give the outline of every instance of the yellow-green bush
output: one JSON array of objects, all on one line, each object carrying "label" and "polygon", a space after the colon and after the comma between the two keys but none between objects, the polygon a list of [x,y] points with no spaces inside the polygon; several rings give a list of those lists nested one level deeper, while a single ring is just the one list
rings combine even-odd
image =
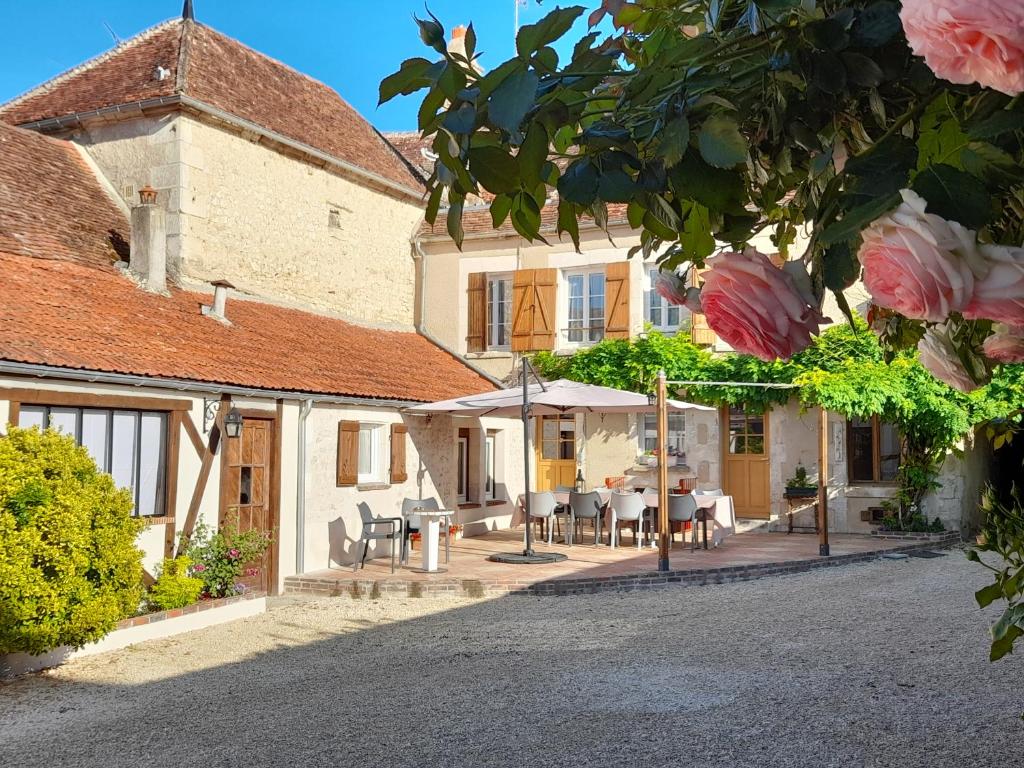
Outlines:
[{"label": "yellow-green bush", "polygon": [[85,449],[77,446],[73,439],[50,430],[9,428],[8,434],[0,437],[0,652],[22,651],[37,654],[62,645],[78,647],[102,637],[138,609],[141,597],[142,553],[135,544],[142,523],[131,517],[131,493],[116,488],[110,475],[100,472]]},{"label": "yellow-green bush", "polygon": [[156,580],[146,597],[151,608],[155,610],[167,610],[184,607],[197,601],[204,588],[204,581],[200,578],[189,576],[190,558],[184,555],[172,559],[165,559],[159,569]]}]

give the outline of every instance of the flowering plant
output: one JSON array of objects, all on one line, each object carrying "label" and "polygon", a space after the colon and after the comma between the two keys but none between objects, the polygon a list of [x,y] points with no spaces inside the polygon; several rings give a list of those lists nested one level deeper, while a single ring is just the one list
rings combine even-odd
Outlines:
[{"label": "flowering plant", "polygon": [[217,598],[240,594],[246,590],[245,585],[238,580],[244,576],[258,576],[261,570],[257,565],[273,540],[270,535],[253,529],[244,532],[240,531],[236,520],[229,520],[216,532],[202,522],[197,524],[191,536],[182,538],[184,550],[191,561],[190,574],[203,582],[203,596],[207,598]]},{"label": "flowering plant", "polygon": [[[507,220],[527,241],[543,240],[541,210],[557,198],[557,233],[578,242],[580,217],[606,227],[613,206],[640,234],[634,252],[658,259],[664,272],[673,273],[687,263],[710,267],[698,293],[674,278],[658,281],[657,291],[673,301],[702,309],[711,328],[733,347],[767,360],[787,359],[807,346],[819,327],[824,293],[832,292],[841,311],[851,314],[844,293],[861,275],[877,306],[890,314],[876,329],[888,351],[924,345],[924,363],[954,386],[967,390],[987,381],[996,363],[1022,359],[1020,333],[1024,317],[1024,4],[1016,0],[604,0],[587,19],[592,28],[610,18],[614,34],[588,33],[563,60],[553,46],[584,16],[584,7],[559,8],[518,31],[515,58],[482,68],[472,25],[451,49],[438,19],[416,20],[433,59],[411,58],[380,84],[380,101],[423,90],[419,126],[437,156],[425,214],[431,223],[442,217],[453,240],[462,244],[462,209],[467,200],[487,200],[495,227]],[[750,249],[753,239],[766,240],[789,261],[781,269]],[[996,322],[1003,324],[1000,341],[986,343]]]}]

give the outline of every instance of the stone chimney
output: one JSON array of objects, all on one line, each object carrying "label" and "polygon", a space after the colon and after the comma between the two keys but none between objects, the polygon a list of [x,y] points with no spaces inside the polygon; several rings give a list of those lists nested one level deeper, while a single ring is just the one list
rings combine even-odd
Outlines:
[{"label": "stone chimney", "polygon": [[166,293],[167,258],[166,253],[167,230],[165,212],[157,203],[157,191],[147,185],[139,190],[140,203],[131,210],[130,224],[131,228],[129,271],[138,279],[145,290],[158,293]]},{"label": "stone chimney", "polygon": [[202,314],[213,318],[225,324],[231,325],[226,316],[225,311],[228,290],[235,288],[232,284],[224,280],[218,280],[211,283],[214,288],[214,294],[212,306],[205,305],[201,307]]}]

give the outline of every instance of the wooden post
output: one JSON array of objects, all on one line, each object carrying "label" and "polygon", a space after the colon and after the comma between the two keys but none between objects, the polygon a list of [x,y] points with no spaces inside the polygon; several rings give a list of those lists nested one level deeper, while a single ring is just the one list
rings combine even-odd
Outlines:
[{"label": "wooden post", "polygon": [[823,406],[820,410],[819,448],[818,526],[819,538],[819,553],[822,557],[831,555],[828,535],[828,483],[829,465],[828,461],[829,451],[828,412]]},{"label": "wooden post", "polygon": [[658,454],[658,497],[659,557],[658,570],[666,573],[669,569],[669,552],[671,536],[668,517],[668,475],[667,458],[668,436],[668,422],[666,376],[665,371],[661,370],[658,374],[657,393],[657,428]]}]

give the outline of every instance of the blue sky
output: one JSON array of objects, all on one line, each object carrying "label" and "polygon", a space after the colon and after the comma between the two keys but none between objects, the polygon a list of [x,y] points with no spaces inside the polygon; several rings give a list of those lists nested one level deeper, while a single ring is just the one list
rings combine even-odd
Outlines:
[{"label": "blue sky", "polygon": [[[421,44],[411,14],[425,15],[423,0],[194,0],[196,19],[332,86],[381,130],[415,129],[416,97],[404,97],[377,109],[377,83],[410,56],[429,56],[430,51]],[[4,22],[0,27],[0,102],[4,102],[30,88],[112,47],[114,42],[106,24],[123,40],[165,19],[180,15],[182,0],[38,0],[34,2],[4,2]],[[513,0],[430,0],[429,7],[447,28],[473,21],[486,68],[513,55]],[[520,9],[521,24],[534,22],[559,3],[550,0],[541,5],[533,0]],[[596,7],[598,0],[563,0],[560,4]],[[584,31],[582,22],[566,38],[577,38]]]}]

